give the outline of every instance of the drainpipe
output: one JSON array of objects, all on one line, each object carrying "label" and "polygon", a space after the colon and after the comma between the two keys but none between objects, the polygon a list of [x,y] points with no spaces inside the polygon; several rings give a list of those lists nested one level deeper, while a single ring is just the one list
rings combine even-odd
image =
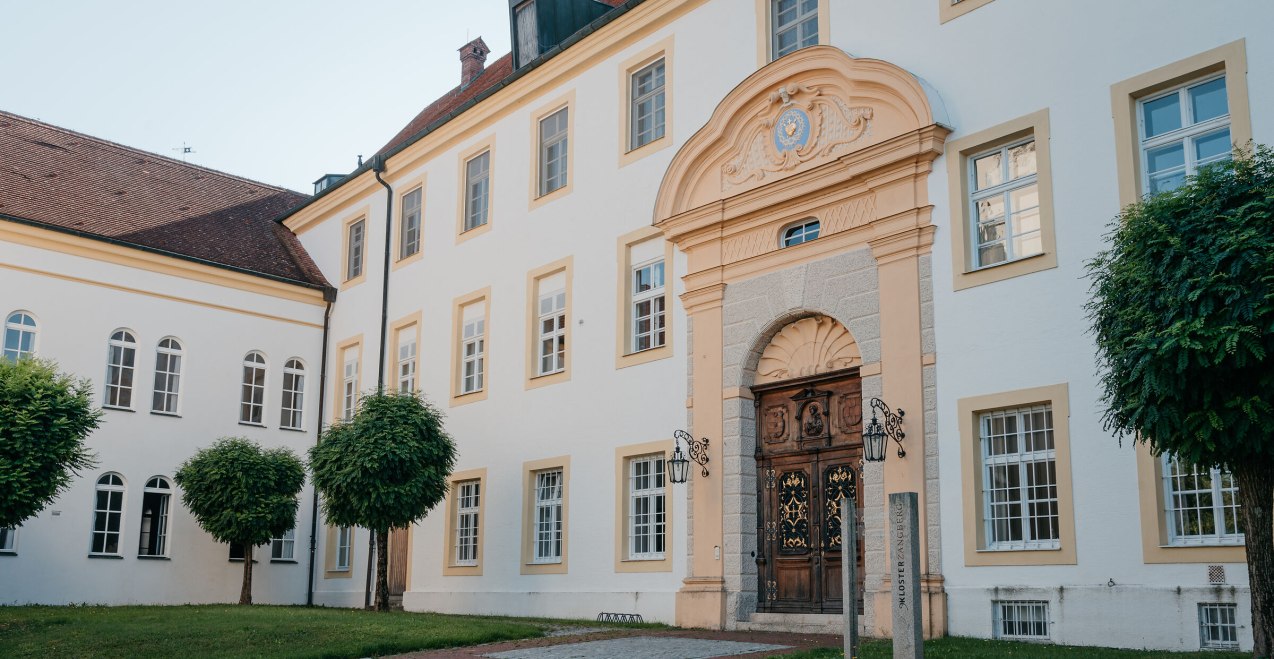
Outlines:
[{"label": "drainpipe", "polygon": [[[336,288],[324,289],[324,300],[326,304],[324,316],[322,339],[322,349],[318,395],[318,410],[316,428],[316,446],[322,439],[326,385],[328,358],[328,348],[330,329],[330,319],[336,295]],[[316,554],[316,540],[319,503],[319,495],[316,487],[312,487],[311,516],[311,527],[309,541],[309,562],[306,606],[313,606]]]},{"label": "drainpipe", "polygon": [[[384,156],[378,154],[371,159],[371,168],[376,179],[386,190],[385,223],[386,230],[384,248],[380,326],[377,393],[384,393],[386,359],[387,355],[387,323],[391,250],[393,224],[392,220],[393,200],[393,189],[380,175],[386,171],[386,161]],[[365,590],[365,608],[370,608],[374,558],[376,549],[376,534],[369,529],[368,556]]]}]

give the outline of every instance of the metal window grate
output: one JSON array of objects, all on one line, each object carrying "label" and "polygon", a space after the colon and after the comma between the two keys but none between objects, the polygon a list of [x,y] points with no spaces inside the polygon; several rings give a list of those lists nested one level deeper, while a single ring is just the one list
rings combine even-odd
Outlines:
[{"label": "metal window grate", "polygon": [[1226,575],[1224,566],[1220,565],[1209,565],[1207,569],[1208,580],[1209,584],[1226,584]]},{"label": "metal window grate", "polygon": [[1236,617],[1237,605],[1232,603],[1199,603],[1200,644],[1202,649],[1214,649],[1237,650],[1239,646]]},{"label": "metal window grate", "polygon": [[1049,640],[1049,607],[1047,601],[994,601],[994,636],[998,639],[1037,640]]}]

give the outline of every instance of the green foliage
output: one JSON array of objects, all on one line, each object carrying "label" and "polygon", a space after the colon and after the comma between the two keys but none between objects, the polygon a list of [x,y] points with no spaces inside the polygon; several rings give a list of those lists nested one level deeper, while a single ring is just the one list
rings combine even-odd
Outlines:
[{"label": "green foliage", "polygon": [[380,657],[430,649],[473,645],[540,636],[545,625],[530,620],[398,612],[384,613],[323,607],[206,605],[202,606],[86,606],[80,607],[0,606],[0,638],[3,656],[15,659],[92,657],[96,659],[127,659],[173,657],[196,657],[203,659],[271,658],[276,659],[326,659]]},{"label": "green foliage", "polygon": [[359,526],[380,533],[405,526],[424,517],[446,495],[447,481],[455,463],[455,446],[443,427],[441,411],[415,395],[395,393],[370,393],[362,401],[352,421],[335,423],[324,433],[322,441],[310,449],[310,463],[316,487],[322,493],[324,514],[329,523],[342,526]]},{"label": "green foliage", "polygon": [[1274,458],[1274,364],[1268,357],[1274,350],[1274,152],[1264,146],[1238,151],[1233,161],[1205,168],[1180,188],[1150,197],[1125,209],[1112,225],[1108,248],[1087,264],[1093,281],[1091,300],[1086,306],[1098,346],[1107,428],[1146,441],[1155,453],[1168,452],[1201,466],[1221,466]]},{"label": "green foliage", "polygon": [[52,362],[28,359],[13,361],[0,358],[0,527],[15,527],[38,513],[64,491],[77,471],[93,467],[96,463],[85,445],[86,437],[99,426],[102,413],[92,405],[91,387],[87,380],[78,380],[58,372]]},{"label": "green foliage", "polygon": [[286,448],[264,449],[246,438],[221,438],[210,447],[202,449],[180,466],[174,477],[182,492],[182,499],[201,527],[218,541],[240,545],[249,543],[253,546],[264,544],[294,527],[299,493],[304,483],[304,465],[294,453]]}]

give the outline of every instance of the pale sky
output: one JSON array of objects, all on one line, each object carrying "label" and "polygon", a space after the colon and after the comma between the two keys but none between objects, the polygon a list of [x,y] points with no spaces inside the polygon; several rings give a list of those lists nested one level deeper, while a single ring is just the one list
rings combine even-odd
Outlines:
[{"label": "pale sky", "polygon": [[458,47],[481,35],[492,50],[488,64],[509,51],[508,0],[215,0],[0,0],[0,109],[177,159],[183,142],[194,150],[187,161],[309,194],[313,180],[326,173],[349,173],[359,154],[370,156],[427,104],[459,83]]}]

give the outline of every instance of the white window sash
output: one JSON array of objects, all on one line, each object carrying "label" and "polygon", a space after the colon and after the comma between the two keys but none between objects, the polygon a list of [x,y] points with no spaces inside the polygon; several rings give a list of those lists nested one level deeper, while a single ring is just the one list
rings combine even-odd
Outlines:
[{"label": "white window sash", "polygon": [[[1195,139],[1231,126],[1231,112],[1197,123],[1193,122],[1192,109],[1189,97],[1189,89],[1219,79],[1226,79],[1227,109],[1228,103],[1229,81],[1225,73],[1204,76],[1163,92],[1139,99],[1136,105],[1139,144],[1139,159],[1141,174],[1141,192],[1148,195],[1151,190],[1151,173],[1149,169],[1149,153],[1158,148],[1182,141],[1185,159],[1181,171],[1185,176],[1195,175],[1201,165],[1198,161],[1194,146]],[[1177,95],[1181,116],[1182,127],[1150,138],[1146,137],[1144,105],[1172,95]],[[1211,160],[1205,164],[1225,159],[1224,157]],[[1169,172],[1160,171],[1159,176]]]},{"label": "white window sash", "polygon": [[464,229],[466,231],[485,225],[488,221],[490,186],[490,151],[486,151],[465,162],[466,183]]},{"label": "white window sash", "polygon": [[535,489],[535,530],[533,559],[534,563],[560,563],[562,559],[563,539],[563,470],[536,473]]},{"label": "white window sash", "polygon": [[[665,60],[661,58],[630,75],[630,115],[629,150],[634,150],[664,137],[666,117],[660,118],[661,112],[666,112],[666,75]],[[642,79],[648,75],[652,78],[652,87],[645,92],[641,91]],[[642,130],[642,120],[649,120],[648,130]]]},{"label": "white window sash", "polygon": [[[983,537],[986,550],[996,551],[1057,549],[1060,545],[1060,538],[1035,538],[1031,524],[1038,519],[1049,524],[1060,534],[1060,510],[1056,521],[1048,522],[1052,515],[1032,515],[1031,508],[1033,504],[1047,508],[1050,502],[1060,509],[1060,494],[1056,480],[1056,448],[1027,451],[1025,445],[1027,432],[1023,417],[1037,411],[1046,410],[1051,412],[1051,406],[1035,406],[1002,411],[1006,417],[1012,414],[1015,418],[1015,439],[1018,449],[1015,453],[991,455],[989,420],[993,413],[984,414],[979,421],[982,464]],[[995,507],[1008,508],[1008,502],[993,502],[993,472],[997,467],[1017,471],[1016,500],[1017,514],[1010,517],[996,517]],[[1053,470],[1052,483],[1035,484],[1036,489],[1052,487],[1056,494],[1054,498],[1032,498],[1030,468],[1038,464],[1051,465]],[[996,538],[996,522],[1017,523],[1020,527],[1021,540],[1002,540]],[[1033,432],[1047,430],[1043,428],[1032,428]],[[1053,432],[1051,424],[1047,431]]]},{"label": "white window sash", "polygon": [[538,302],[539,313],[537,327],[539,335],[538,346],[537,374],[542,376],[565,371],[566,331],[565,289],[561,289],[541,295]]},{"label": "white window sash", "polygon": [[[1164,513],[1168,528],[1169,544],[1173,546],[1241,546],[1245,544],[1245,534],[1237,532],[1230,520],[1238,521],[1242,511],[1237,507],[1238,489],[1232,475],[1222,469],[1210,468],[1208,475],[1209,485],[1207,489],[1177,490],[1173,472],[1173,457],[1166,455],[1160,457],[1164,498]],[[1183,516],[1194,514],[1201,516],[1205,510],[1211,513],[1214,532],[1192,534],[1183,532]],[[1195,499],[1205,496],[1210,497],[1210,506],[1203,508],[1179,509],[1176,505],[1179,496],[1193,495]],[[1226,506],[1227,495],[1236,505]],[[1224,487],[1227,476],[1232,483],[1232,487]],[[1197,468],[1183,464],[1195,473]],[[1192,480],[1198,476],[1190,476]]]},{"label": "white window sash", "polygon": [[480,493],[480,483],[476,481],[458,484],[456,502],[457,508],[453,546],[454,566],[474,566],[478,564]]},{"label": "white window sash", "polygon": [[[661,284],[646,291],[638,292],[636,288],[636,279],[640,271],[651,268],[653,278],[654,266],[664,263],[664,259],[660,258],[633,266],[629,275],[632,294],[630,305],[631,323],[629,330],[630,349],[634,352],[639,352],[660,347],[666,344],[666,326],[667,300],[664,296],[667,272],[665,263]],[[641,320],[650,320],[650,329],[644,333],[640,329]],[[650,313],[639,312],[641,304],[650,301]],[[649,346],[639,347],[642,337],[649,337]],[[658,308],[655,298],[663,298],[663,308]],[[663,333],[662,341],[659,337]]]},{"label": "white window sash", "polygon": [[666,554],[666,519],[667,513],[664,483],[666,478],[664,460],[660,457],[648,457],[629,460],[628,560],[663,560]]}]

